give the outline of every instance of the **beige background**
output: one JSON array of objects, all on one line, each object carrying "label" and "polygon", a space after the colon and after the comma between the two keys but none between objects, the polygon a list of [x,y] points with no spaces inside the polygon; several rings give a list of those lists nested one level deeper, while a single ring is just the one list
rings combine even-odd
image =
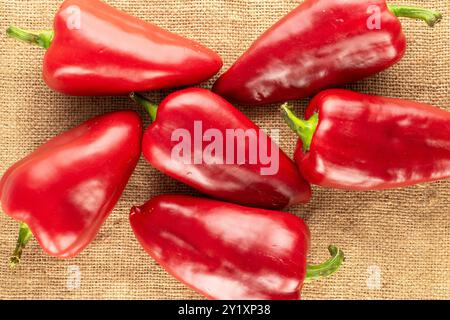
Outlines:
[{"label": "beige background", "polygon": [[[345,266],[336,276],[325,281],[306,285],[302,295],[306,299],[357,299],[450,298],[450,199],[450,181],[445,181],[394,191],[361,193],[316,189],[313,201],[309,205],[293,208],[292,212],[304,218],[310,226],[312,234],[311,262],[319,262],[327,258],[326,246],[331,243],[337,244],[345,251],[347,258]],[[16,242],[17,224],[2,212],[0,216],[0,299],[64,298],[115,299],[172,299],[200,297],[168,275],[142,251],[134,237],[128,222],[129,208],[161,193],[196,193],[155,171],[142,160],[121,200],[94,242],[76,259],[61,261],[46,256],[33,239],[28,246],[21,266],[15,271],[8,270],[7,259]],[[3,32],[0,36],[0,68],[2,77],[0,87],[0,173],[51,137],[94,116],[108,111],[126,108],[139,109],[123,97],[99,98],[71,98],[52,92],[41,80],[41,63],[44,51],[6,38]],[[107,2],[127,12],[199,41],[219,52],[228,67],[260,33],[297,5],[297,0],[108,0]],[[445,20],[433,30],[423,23],[402,19],[409,46],[406,56],[399,64],[380,75],[351,86],[358,91],[426,102],[450,110],[450,22],[449,0],[402,0],[404,4],[434,7],[445,14]],[[53,16],[61,0],[0,0],[0,31],[12,24],[33,29],[51,28]],[[292,156],[295,137],[282,121],[277,108],[263,107],[259,108],[240,108],[263,128],[281,128],[282,147]],[[81,287],[70,291],[67,285],[70,266],[78,266],[81,272]],[[381,287],[370,281],[370,270],[381,270]],[[161,99],[166,93],[148,94],[155,100]],[[299,112],[306,106],[307,100],[298,103]]]}]

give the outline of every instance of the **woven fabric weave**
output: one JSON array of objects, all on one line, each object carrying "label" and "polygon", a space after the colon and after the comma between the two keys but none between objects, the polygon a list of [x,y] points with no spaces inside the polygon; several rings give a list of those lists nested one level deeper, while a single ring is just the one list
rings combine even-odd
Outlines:
[{"label": "woven fabric weave", "polygon": [[[327,246],[334,243],[345,251],[347,258],[345,265],[339,273],[325,281],[306,284],[303,293],[304,299],[401,299],[450,298],[450,181],[443,181],[399,190],[364,193],[329,190],[317,188],[310,204],[293,208],[291,212],[305,219],[310,226],[312,235],[311,262],[320,262],[327,258]],[[0,299],[196,299],[201,297],[171,277],[142,250],[133,234],[128,221],[129,208],[159,194],[168,193],[198,194],[189,188],[159,173],[142,159],[121,200],[93,243],[78,258],[62,261],[46,256],[34,239],[26,248],[21,266],[15,271],[9,270],[7,260],[15,245],[18,225],[1,211],[0,217]],[[44,50],[10,39],[3,32],[0,36],[0,69],[2,77],[0,84],[0,173],[50,138],[96,115],[114,110],[131,108],[145,114],[125,97],[67,97],[51,91],[41,79],[41,67]],[[218,51],[228,67],[240,56],[257,36],[298,4],[297,0],[106,0],[110,4],[141,18],[198,41]],[[361,92],[422,101],[450,110],[450,4],[448,0],[405,0],[395,3],[429,7],[441,11],[446,18],[432,30],[421,22],[402,19],[409,46],[405,59],[386,72],[347,87]],[[11,24],[31,29],[49,29],[61,0],[0,0],[0,30],[4,30]],[[296,138],[283,122],[277,107],[239,108],[264,129],[281,128],[281,147],[291,156]],[[149,98],[159,102],[167,92],[147,93]],[[296,103],[297,112],[301,112],[308,103],[304,100]],[[210,88],[212,81],[202,86]]]}]

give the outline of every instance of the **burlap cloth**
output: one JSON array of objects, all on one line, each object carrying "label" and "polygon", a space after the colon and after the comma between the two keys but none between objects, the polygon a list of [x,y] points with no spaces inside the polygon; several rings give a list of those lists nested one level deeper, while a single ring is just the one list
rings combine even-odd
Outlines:
[{"label": "burlap cloth", "polygon": [[[325,281],[307,284],[302,292],[305,299],[399,299],[450,298],[450,181],[445,181],[393,191],[362,193],[317,189],[311,204],[290,210],[308,221],[312,233],[311,262],[320,262],[327,258],[327,246],[332,243],[341,247],[347,255],[346,264],[339,273]],[[196,193],[189,188],[157,172],[142,159],[121,200],[93,243],[76,259],[62,261],[46,256],[34,239],[27,248],[21,265],[15,272],[8,269],[7,260],[16,242],[17,224],[2,212],[0,216],[0,299],[15,299],[188,299],[201,297],[165,273],[139,246],[128,223],[129,208],[159,194],[168,193]],[[7,38],[2,31],[0,49],[1,62],[0,107],[0,173],[51,137],[94,116],[108,111],[127,108],[140,110],[125,97],[87,98],[71,98],[53,92],[41,81],[41,63],[44,51]],[[297,5],[297,0],[109,0],[110,5],[194,39],[220,52],[227,68],[260,33]],[[406,56],[399,64],[384,73],[349,87],[363,92],[422,101],[450,110],[450,12],[448,0],[404,0],[403,4],[419,5],[436,8],[445,14],[445,20],[433,30],[423,23],[401,19],[410,45]],[[5,30],[9,24],[36,29],[50,28],[60,0],[0,0],[0,30]],[[281,128],[281,146],[291,156],[296,138],[282,121],[277,107],[241,108],[252,119],[264,128]],[[148,94],[155,100],[161,99],[168,92]],[[300,113],[308,101],[301,101],[297,107]]]}]

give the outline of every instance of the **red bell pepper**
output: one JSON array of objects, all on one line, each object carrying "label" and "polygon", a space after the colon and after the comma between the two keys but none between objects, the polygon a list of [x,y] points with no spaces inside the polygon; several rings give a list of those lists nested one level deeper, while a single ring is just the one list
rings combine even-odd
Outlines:
[{"label": "red bell pepper", "polygon": [[137,238],[146,252],[171,274],[179,280],[210,299],[227,299],[240,300],[255,299],[274,300],[278,299],[295,300],[300,298],[300,292],[304,282],[319,279],[335,273],[344,261],[344,254],[334,246],[330,246],[331,259],[320,266],[307,266],[307,253],[309,248],[310,234],[307,225],[299,218],[288,213],[249,208],[222,202],[184,196],[166,195],[154,198],[141,207],[133,207],[130,214],[131,225]]},{"label": "red bell pepper", "polygon": [[410,17],[424,20],[431,26],[441,19],[441,15],[434,11],[418,8],[387,5],[385,0],[307,0],[264,33],[215,84],[213,91],[223,96],[229,101],[248,104],[260,104],[282,102],[303,98],[316,93],[323,89],[359,80],[385,70],[400,60],[404,54],[406,47],[406,40],[398,17]]},{"label": "red bell pepper", "polygon": [[47,49],[43,66],[43,77],[48,86],[58,92],[78,96],[128,94],[133,91],[142,91],[195,84],[208,79],[221,69],[222,59],[213,51],[195,42],[169,32],[152,24],[145,22],[118,10],[98,0],[66,0],[56,14],[53,31],[31,32],[12,27],[8,28],[8,35],[35,44]]},{"label": "red bell pepper", "polygon": [[[300,175],[293,161],[256,125],[243,114],[222,98],[205,89],[191,88],[170,95],[158,106],[151,103],[141,96],[134,94],[133,99],[147,109],[152,119],[153,123],[144,134],[143,143],[143,153],[148,162],[154,167],[165,174],[186,184],[210,196],[239,204],[257,207],[279,209],[309,201],[311,196],[310,186]],[[176,152],[181,143],[185,148]],[[177,157],[179,153],[185,157]]]},{"label": "red bell pepper", "polygon": [[367,95],[345,90],[327,90],[316,96],[307,109],[305,116],[307,120],[298,119],[287,105],[283,106],[284,114],[290,127],[301,136],[295,155],[295,159],[301,172],[307,180],[313,184],[328,187],[351,190],[376,190],[403,187],[450,177],[450,113],[432,106],[411,101]]},{"label": "red bell pepper", "polygon": [[20,234],[16,249],[10,261],[12,267],[19,263],[23,249],[31,237],[31,231],[45,252],[52,256],[63,258],[70,258],[76,256],[91,242],[119,199],[140,157],[142,130],[141,118],[133,111],[120,111],[97,117],[54,138],[14,165],[5,173],[0,183],[0,199],[4,212],[21,223]]}]

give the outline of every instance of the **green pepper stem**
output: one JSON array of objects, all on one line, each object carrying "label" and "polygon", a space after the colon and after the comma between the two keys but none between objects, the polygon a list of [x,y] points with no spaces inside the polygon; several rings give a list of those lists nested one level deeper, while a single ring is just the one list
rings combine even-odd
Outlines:
[{"label": "green pepper stem", "polygon": [[295,114],[291,107],[287,103],[281,106],[282,112],[286,122],[294,132],[298,134],[303,143],[303,150],[305,153],[309,151],[312,141],[315,132],[317,128],[319,119],[318,114],[314,114],[309,120],[303,120],[298,118]]},{"label": "green pepper stem", "polygon": [[389,10],[397,17],[405,17],[415,19],[419,19],[425,21],[431,28],[437,23],[442,20],[442,14],[433,10],[423,8],[407,6],[388,5]]},{"label": "green pepper stem", "polygon": [[157,117],[158,105],[153,103],[152,103],[143,96],[137,93],[133,92],[128,96],[135,102],[146,109],[146,110],[149,114],[151,118],[152,122],[155,122]]},{"label": "green pepper stem", "polygon": [[338,271],[342,265],[345,260],[344,253],[338,248],[336,246],[330,245],[328,249],[332,257],[327,261],[321,264],[317,265],[308,265],[306,273],[305,282],[311,282],[316,280],[320,280],[324,278],[332,275]]},{"label": "green pepper stem", "polygon": [[10,26],[6,31],[7,35],[13,38],[36,45],[45,49],[49,48],[52,42],[55,33],[51,30],[39,31],[30,31],[19,28],[14,26]]},{"label": "green pepper stem", "polygon": [[20,223],[18,240],[17,241],[16,247],[13,254],[10,258],[9,261],[11,270],[12,269],[14,269],[20,262],[23,250],[31,238],[32,237],[32,233],[28,225],[22,222],[23,223]]}]

